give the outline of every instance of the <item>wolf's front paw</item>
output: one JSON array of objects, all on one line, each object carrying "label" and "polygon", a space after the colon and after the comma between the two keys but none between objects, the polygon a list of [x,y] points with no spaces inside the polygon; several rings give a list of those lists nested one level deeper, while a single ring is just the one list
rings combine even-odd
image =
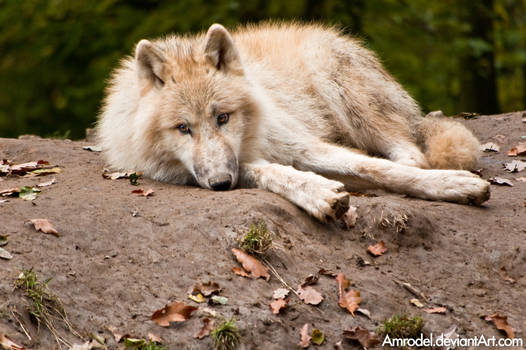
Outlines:
[{"label": "wolf's front paw", "polygon": [[466,204],[474,204],[479,205],[486,201],[490,198],[490,184],[486,181],[475,175],[467,171],[445,170],[439,171],[440,173],[433,195],[437,197],[436,199],[441,200]]},{"label": "wolf's front paw", "polygon": [[321,221],[325,222],[331,219],[337,220],[345,214],[349,208],[349,194],[346,192],[343,184],[339,182],[327,179],[317,175],[314,175],[317,177],[310,178],[309,181],[301,186],[305,191],[305,201],[300,204],[307,212]]}]

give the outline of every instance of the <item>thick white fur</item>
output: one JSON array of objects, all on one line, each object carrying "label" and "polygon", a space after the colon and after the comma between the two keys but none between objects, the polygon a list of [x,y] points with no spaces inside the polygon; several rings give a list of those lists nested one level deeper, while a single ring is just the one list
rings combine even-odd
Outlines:
[{"label": "thick white fur", "polygon": [[[233,186],[254,186],[281,194],[320,220],[340,217],[348,206],[349,197],[343,188],[379,188],[420,198],[465,203],[481,203],[489,198],[489,186],[487,182],[465,170],[437,170],[428,168],[471,169],[477,164],[478,141],[464,126],[450,120],[424,119],[416,103],[382,67],[374,55],[353,39],[342,35],[335,30],[314,25],[268,24],[237,29],[230,34],[220,25],[213,25],[206,35],[191,37],[170,37],[152,42],[143,41],[138,45],[135,57],[126,58],[111,79],[97,129],[100,142],[109,163],[114,167],[142,171],[151,178],[178,184],[196,184],[209,189],[209,179],[218,174],[230,174]],[[218,127],[215,117],[219,113],[230,113],[229,123]],[[191,126],[192,135],[183,135],[174,128],[182,122]]]}]

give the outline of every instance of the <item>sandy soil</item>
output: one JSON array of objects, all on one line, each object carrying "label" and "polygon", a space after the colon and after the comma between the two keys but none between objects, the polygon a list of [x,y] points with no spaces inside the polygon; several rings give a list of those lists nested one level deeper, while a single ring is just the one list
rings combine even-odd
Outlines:
[{"label": "sandy soil", "polygon": [[[513,160],[505,154],[526,135],[526,123],[521,122],[521,112],[464,121],[483,142],[494,141],[502,147],[500,153],[485,153],[480,165],[484,179],[496,176],[512,179],[513,187],[492,185],[491,199],[481,207],[424,201],[380,192],[377,197],[352,197],[352,204],[358,207],[359,218],[355,228],[346,231],[335,224],[320,224],[280,196],[258,190],[240,190],[216,192],[141,179],[139,188],[155,190],[154,196],[144,197],[131,194],[135,187],[126,180],[107,180],[101,176],[104,166],[101,155],[81,149],[91,143],[37,138],[0,139],[0,158],[19,163],[44,159],[63,168],[63,173],[34,178],[12,176],[0,178],[0,190],[17,186],[30,185],[56,178],[56,184],[43,188],[40,196],[32,202],[14,198],[0,205],[0,234],[9,234],[9,243],[4,248],[14,256],[11,260],[0,260],[0,332],[30,349],[50,349],[58,347],[48,330],[40,329],[40,335],[24,309],[24,297],[12,285],[21,271],[32,267],[42,280],[52,277],[49,287],[62,299],[72,324],[86,340],[92,333],[105,337],[109,349],[124,348],[122,343],[117,344],[106,327],[110,325],[134,337],[145,338],[149,332],[159,335],[169,349],[212,349],[212,338],[194,339],[193,335],[200,329],[205,305],[187,300],[187,291],[198,282],[216,281],[223,288],[221,295],[228,298],[228,305],[208,306],[227,319],[234,315],[242,334],[241,349],[296,349],[300,328],[306,323],[324,332],[326,339],[319,349],[330,349],[341,339],[343,330],[358,325],[374,331],[385,319],[396,313],[421,316],[425,321],[425,332],[439,333],[457,326],[457,333],[464,337],[485,335],[502,338],[506,335],[480,317],[498,312],[507,316],[516,336],[526,340],[526,183],[515,180],[526,172],[507,173],[501,163]],[[344,274],[361,294],[361,307],[370,311],[372,320],[358,313],[355,317],[339,306],[335,279],[322,276],[314,287],[325,297],[319,306],[306,305],[293,295],[285,312],[276,316],[269,309],[272,292],[282,285],[273,275],[269,282],[238,277],[230,271],[237,264],[230,250],[237,245],[236,240],[254,220],[264,220],[275,234],[275,247],[267,258],[286,282],[295,287],[309,274],[323,268]],[[149,319],[154,311],[174,300],[200,307],[187,321],[162,328]],[[447,314],[428,314],[408,302],[415,296],[394,281],[408,282],[429,297],[425,307],[446,306]],[[60,233],[60,237],[36,232],[28,222],[32,218],[48,218]],[[388,250],[383,256],[372,258],[366,247],[380,240],[384,240]],[[82,343],[80,339],[59,326],[59,330],[70,343]],[[17,310],[25,327],[33,340],[29,341],[11,311]],[[500,271],[502,267],[516,283],[505,282]],[[359,345],[345,341],[345,349],[360,349]]]}]

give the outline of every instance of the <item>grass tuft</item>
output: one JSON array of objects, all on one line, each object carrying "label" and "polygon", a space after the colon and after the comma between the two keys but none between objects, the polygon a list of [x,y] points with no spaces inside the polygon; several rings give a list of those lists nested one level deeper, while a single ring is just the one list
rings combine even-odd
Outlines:
[{"label": "grass tuft", "polygon": [[405,315],[395,315],[388,319],[384,321],[378,333],[384,337],[388,335],[391,339],[394,338],[415,338],[419,337],[422,332],[422,329],[424,325],[424,321],[418,316],[413,317],[411,318]]},{"label": "grass tuft", "polygon": [[244,251],[249,254],[254,255],[264,256],[268,250],[272,247],[272,233],[268,231],[265,221],[259,221],[251,224],[249,230],[243,237],[238,240],[239,246]]},{"label": "grass tuft", "polygon": [[231,318],[229,321],[225,320],[214,329],[211,333],[212,339],[214,340],[215,350],[231,350],[235,349],[238,344],[241,337],[239,331],[237,327],[235,318]]}]

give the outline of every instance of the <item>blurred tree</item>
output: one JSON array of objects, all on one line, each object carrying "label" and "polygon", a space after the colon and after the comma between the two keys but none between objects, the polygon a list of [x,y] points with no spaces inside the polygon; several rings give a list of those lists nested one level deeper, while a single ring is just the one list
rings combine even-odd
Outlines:
[{"label": "blurred tree", "polygon": [[366,40],[366,44],[377,52],[388,68],[405,86],[421,104],[424,110],[441,109],[450,114],[466,109],[482,112],[496,111],[499,104],[502,110],[526,109],[526,33],[525,0],[447,0],[432,2],[425,0],[253,0],[249,1],[229,0],[74,0],[0,0],[0,132],[0,136],[11,137],[24,133],[65,135],[69,129],[71,138],[84,137],[84,128],[92,126],[100,107],[105,81],[122,56],[131,53],[135,43],[142,38],[151,38],[173,32],[182,33],[201,31],[216,21],[230,27],[245,23],[271,19],[317,21],[341,26],[346,33],[356,34]]}]

